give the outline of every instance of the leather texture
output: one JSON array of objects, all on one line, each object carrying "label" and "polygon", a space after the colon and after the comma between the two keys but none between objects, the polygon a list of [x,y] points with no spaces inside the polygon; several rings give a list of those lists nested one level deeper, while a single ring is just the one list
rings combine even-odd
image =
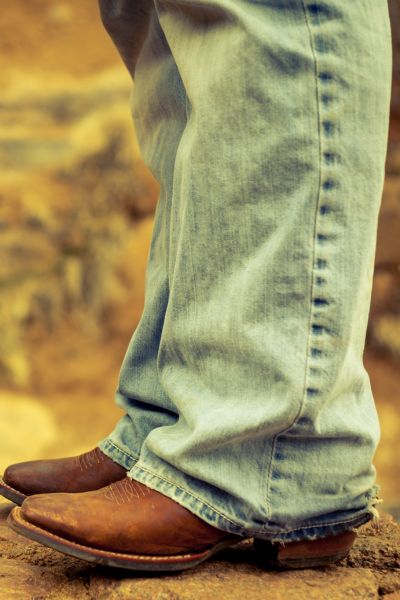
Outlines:
[{"label": "leather texture", "polygon": [[2,480],[10,487],[27,496],[38,494],[42,494],[60,492],[79,493],[98,489],[123,478],[126,476],[126,470],[108,457],[97,447],[92,450],[77,456],[58,459],[38,460],[18,463],[7,467]]},{"label": "leather texture", "polygon": [[124,479],[96,491],[77,494],[60,493],[34,496],[26,499],[21,510],[21,516],[30,523],[45,530],[88,547],[122,553],[152,555],[171,555],[205,550],[224,540],[241,541],[243,538],[229,534],[210,525],[173,500],[126,476]]}]

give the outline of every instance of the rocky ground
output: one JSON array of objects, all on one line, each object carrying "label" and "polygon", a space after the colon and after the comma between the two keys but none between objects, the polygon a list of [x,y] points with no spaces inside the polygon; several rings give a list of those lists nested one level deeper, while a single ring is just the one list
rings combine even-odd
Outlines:
[{"label": "rocky ground", "polygon": [[265,570],[254,552],[250,541],[245,541],[223,552],[193,570],[175,574],[142,574],[96,566],[63,555],[13,533],[5,524],[6,517],[13,505],[5,501],[0,507],[0,600],[133,600],[242,600],[246,597],[250,600],[349,600],[372,600],[384,597],[388,600],[400,600],[400,527],[386,514],[377,522],[362,527],[354,548],[349,557],[336,566],[313,570],[279,573],[272,573]]}]

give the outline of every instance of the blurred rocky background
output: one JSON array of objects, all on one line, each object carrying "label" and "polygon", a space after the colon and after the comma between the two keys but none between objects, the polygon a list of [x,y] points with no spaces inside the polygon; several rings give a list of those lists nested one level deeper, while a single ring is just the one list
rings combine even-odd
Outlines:
[{"label": "blurred rocky background", "polygon": [[373,300],[371,309],[369,335],[371,343],[377,347],[390,353],[395,360],[400,358],[400,185],[400,4],[399,0],[391,0],[390,5],[392,24],[394,53],[392,103],[392,114],[386,168],[386,178],[379,225]]},{"label": "blurred rocky background", "polygon": [[158,194],[157,184],[141,161],[130,114],[131,81],[100,22],[96,1],[16,0],[3,7],[0,29],[0,386],[0,473],[6,462],[86,449],[107,433],[118,416],[113,401],[119,366],[129,339],[140,317],[143,304],[145,266],[152,226],[152,217]]},{"label": "blurred rocky background", "polygon": [[[141,160],[131,119],[129,104],[131,81],[101,25],[96,1],[14,0],[3,7],[0,28],[0,450],[0,471],[8,462],[84,451],[109,432],[119,414],[113,402],[119,367],[131,334],[139,320],[143,304],[144,276],[158,186]],[[370,373],[382,425],[382,442],[375,461],[386,505],[395,513],[400,495],[399,437],[400,413],[400,0],[391,0],[395,58],[392,117],[386,179],[379,229],[373,297],[365,363]]]}]

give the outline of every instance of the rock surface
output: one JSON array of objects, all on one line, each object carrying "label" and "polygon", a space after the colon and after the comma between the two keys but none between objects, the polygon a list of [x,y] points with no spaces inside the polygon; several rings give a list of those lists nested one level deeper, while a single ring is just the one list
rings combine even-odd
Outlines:
[{"label": "rock surface", "polygon": [[400,527],[386,514],[377,522],[368,524],[359,530],[359,536],[351,555],[338,565],[320,569],[277,573],[264,570],[257,559],[250,541],[245,541],[223,552],[195,569],[175,574],[155,574],[147,575],[97,566],[69,557],[30,541],[12,532],[4,523],[13,504],[6,502],[0,505],[0,600],[37,600],[41,599],[60,600],[241,600],[285,600],[293,598],[297,600],[373,600],[383,597],[396,600],[400,592]]}]

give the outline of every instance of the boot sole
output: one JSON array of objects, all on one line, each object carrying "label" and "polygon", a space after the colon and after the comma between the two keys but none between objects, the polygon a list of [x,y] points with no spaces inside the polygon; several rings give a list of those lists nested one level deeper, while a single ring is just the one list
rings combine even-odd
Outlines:
[{"label": "boot sole", "polygon": [[270,542],[258,539],[254,540],[253,545],[259,559],[268,570],[295,570],[322,567],[335,564],[348,556],[355,541],[357,535],[354,531],[348,530],[336,536],[331,536],[310,541],[306,540],[298,542],[293,542],[286,544],[273,544]]},{"label": "boot sole", "polygon": [[27,496],[15,489],[10,486],[0,477],[0,494],[7,499],[20,506],[21,506],[23,502],[27,497]]},{"label": "boot sole", "polygon": [[8,525],[16,532],[44,545],[65,554],[90,562],[111,567],[140,571],[158,571],[162,572],[177,571],[193,568],[218,552],[239,542],[237,538],[223,541],[206,551],[199,553],[189,553],[178,555],[140,555],[112,552],[86,546],[69,540],[36,526],[24,519],[19,508],[14,508],[9,514],[7,521]]}]

